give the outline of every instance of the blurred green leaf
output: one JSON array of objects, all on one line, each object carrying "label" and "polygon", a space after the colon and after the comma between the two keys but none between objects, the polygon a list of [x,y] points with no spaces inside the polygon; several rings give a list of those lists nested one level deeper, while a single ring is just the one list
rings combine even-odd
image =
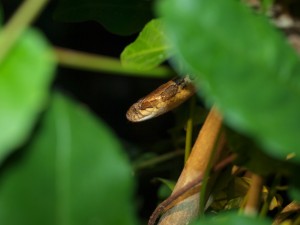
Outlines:
[{"label": "blurred green leaf", "polygon": [[51,83],[55,65],[54,60],[54,56],[48,44],[42,35],[36,31],[32,30],[27,30],[20,38],[4,60],[0,65],[0,130],[2,130],[0,137],[0,163],[11,150],[21,145],[29,135],[31,130],[38,115],[44,107],[48,94],[48,90]]},{"label": "blurred green leaf", "polygon": [[158,195],[159,199],[163,200],[162,201],[169,197],[171,195],[176,183],[174,180],[170,180],[158,177],[153,180],[154,181],[156,182],[157,181],[161,183],[161,185],[159,187],[157,195]]},{"label": "blurred green leaf", "polygon": [[120,145],[110,130],[83,107],[60,95],[56,94],[37,131],[32,140],[22,152],[22,157],[13,160],[13,164],[5,168],[1,175],[0,198],[0,222],[7,225],[38,225],[42,224],[57,225],[61,224],[84,225],[88,224],[93,225],[132,225],[136,224],[133,212],[132,196],[133,183],[131,171],[126,158],[121,151]]},{"label": "blurred green leaf", "polygon": [[270,225],[271,223],[270,221],[264,218],[257,218],[238,214],[232,213],[222,213],[224,214],[219,214],[213,217],[203,217],[192,223],[191,225],[204,225],[202,224],[209,225],[254,225],[252,224],[259,225]]},{"label": "blurred green leaf", "polygon": [[111,32],[122,35],[128,35],[140,31],[143,27],[152,17],[152,0],[100,0],[84,0],[86,1],[78,0],[59,0],[58,5],[55,11],[54,17],[59,20],[69,22],[80,22],[90,20],[94,20],[100,23],[107,29]]},{"label": "blurred green leaf", "polygon": [[162,27],[163,25],[161,19],[154,19],[149,22],[144,28],[139,35],[135,41],[126,47],[123,51],[121,55],[121,61],[124,66],[144,70],[148,70],[153,68],[157,66],[170,57],[170,46],[166,43],[167,38]]},{"label": "blurred green leaf", "polygon": [[274,3],[274,0],[262,0],[261,3],[262,7],[267,14],[268,10],[270,10]]},{"label": "blurred green leaf", "polygon": [[172,193],[172,192],[169,188],[169,187],[163,184],[159,186],[157,193],[158,199],[161,199],[159,200],[163,201],[169,197]]},{"label": "blurred green leaf", "polygon": [[279,32],[272,27],[267,19],[254,13],[237,1],[232,0],[226,1],[180,0],[159,1],[159,11],[165,20],[169,38],[171,39],[180,60],[184,62],[191,72],[196,74],[198,78],[197,82],[209,100],[210,104],[215,103],[222,112],[227,122],[238,130],[248,134],[264,145],[269,155],[284,158],[290,153],[295,153],[295,160],[300,161],[300,106],[299,102],[300,96],[300,66],[298,56]]},{"label": "blurred green leaf", "polygon": [[273,157],[265,153],[253,140],[246,137],[230,129],[226,129],[226,133],[228,142],[228,146],[233,152],[237,153],[238,157],[235,162],[238,165],[246,168],[255,173],[263,176],[267,176],[273,174],[290,174],[291,169],[293,169],[293,164],[288,160],[282,160]]}]

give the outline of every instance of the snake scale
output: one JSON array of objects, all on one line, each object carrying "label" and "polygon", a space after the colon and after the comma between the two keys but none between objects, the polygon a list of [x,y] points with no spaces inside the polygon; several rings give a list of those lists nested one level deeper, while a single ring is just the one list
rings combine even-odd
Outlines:
[{"label": "snake scale", "polygon": [[195,88],[190,79],[188,75],[184,77],[177,77],[160,86],[155,90],[144,97],[140,99],[134,104],[130,107],[126,114],[127,119],[132,122],[139,122],[147,120],[158,116],[171,110],[175,108],[181,104],[189,98],[196,92]]}]

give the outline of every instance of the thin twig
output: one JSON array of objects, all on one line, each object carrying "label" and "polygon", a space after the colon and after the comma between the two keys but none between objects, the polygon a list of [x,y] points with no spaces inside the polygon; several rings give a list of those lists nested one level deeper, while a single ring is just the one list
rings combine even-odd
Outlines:
[{"label": "thin twig", "polygon": [[152,158],[148,160],[142,161],[144,162],[137,163],[133,165],[134,170],[136,171],[147,168],[148,167],[153,166],[159,163],[161,163],[176,157],[184,154],[183,150],[177,150],[172,152],[171,152],[161,155],[158,156],[154,158]]},{"label": "thin twig", "polygon": [[192,146],[192,142],[193,128],[193,120],[195,108],[196,102],[196,98],[197,97],[193,96],[190,101],[189,117],[187,121],[186,130],[185,150],[185,157],[184,162],[186,162],[190,154]]},{"label": "thin twig", "polygon": [[266,216],[270,206],[271,202],[275,195],[277,191],[276,186],[280,183],[281,175],[282,174],[276,174],[269,191],[266,199],[264,203],[260,212],[260,217],[264,217]]},{"label": "thin twig", "polygon": [[4,59],[6,55],[19,37],[29,25],[36,17],[42,10],[48,1],[49,0],[25,0],[21,5],[1,31],[0,36],[0,50],[1,48],[0,55],[0,62]]}]

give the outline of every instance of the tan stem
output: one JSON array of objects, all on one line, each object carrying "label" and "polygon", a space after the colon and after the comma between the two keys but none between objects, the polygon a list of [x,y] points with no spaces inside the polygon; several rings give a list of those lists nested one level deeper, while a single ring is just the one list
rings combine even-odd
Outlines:
[{"label": "tan stem", "polygon": [[245,206],[244,211],[245,214],[254,216],[257,215],[261,201],[261,195],[264,181],[262,176],[256,174],[252,174],[252,179],[251,184],[249,190],[247,194],[247,201]]},{"label": "tan stem", "polygon": [[[199,175],[204,174],[211,156],[212,151],[215,147],[219,148],[223,148],[224,141],[220,141],[218,146],[215,146],[220,134],[222,125],[222,118],[215,109],[212,109],[209,114],[203,126],[193,147],[189,158],[187,161],[174,189],[172,194],[178,192],[187,185],[197,179]],[[177,199],[175,205],[164,214],[160,220],[159,225],[177,225],[186,224],[196,217],[198,215],[199,207],[199,190],[192,189],[181,196]],[[214,156],[214,159],[218,158]]]},{"label": "tan stem", "polygon": [[203,173],[205,170],[209,161],[212,151],[215,146],[217,140],[222,126],[222,121],[221,117],[217,111],[213,108],[208,115],[204,123],[193,147],[189,159],[188,159],[184,168],[179,178],[173,191],[174,192],[178,191],[181,188],[199,176],[199,173]]}]

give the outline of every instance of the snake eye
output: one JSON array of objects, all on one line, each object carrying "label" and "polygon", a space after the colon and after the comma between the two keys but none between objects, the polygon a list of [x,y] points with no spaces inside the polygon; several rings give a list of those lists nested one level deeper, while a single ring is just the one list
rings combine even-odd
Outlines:
[{"label": "snake eye", "polygon": [[153,100],[151,101],[143,101],[140,105],[139,109],[142,110],[146,110],[146,109],[155,107],[156,104],[157,106],[157,100]]}]

